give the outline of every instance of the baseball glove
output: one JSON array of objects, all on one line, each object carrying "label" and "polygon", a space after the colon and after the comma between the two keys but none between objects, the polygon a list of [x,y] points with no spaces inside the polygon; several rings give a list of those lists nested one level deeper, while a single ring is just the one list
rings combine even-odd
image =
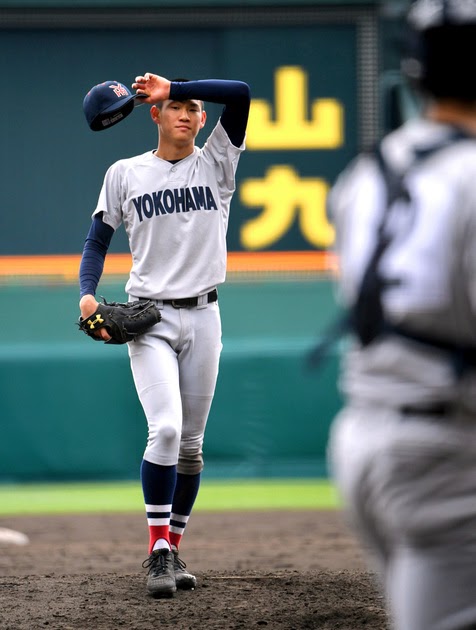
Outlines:
[{"label": "baseball glove", "polygon": [[103,303],[99,303],[96,311],[87,318],[79,318],[78,327],[87,335],[97,341],[102,341],[101,337],[97,337],[93,334],[101,328],[105,327],[111,336],[110,340],[104,343],[111,344],[123,344],[134,340],[154,325],[161,321],[161,314],[158,308],[151,300],[137,301],[127,303],[113,302],[108,302],[102,297]]}]

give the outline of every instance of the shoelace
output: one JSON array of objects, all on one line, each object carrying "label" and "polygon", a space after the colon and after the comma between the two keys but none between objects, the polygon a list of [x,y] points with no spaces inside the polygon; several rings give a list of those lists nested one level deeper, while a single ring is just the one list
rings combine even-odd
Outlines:
[{"label": "shoelace", "polygon": [[161,554],[152,554],[142,563],[142,567],[149,570],[148,572],[156,571],[158,573],[164,573],[166,570],[166,559],[165,555]]},{"label": "shoelace", "polygon": [[174,563],[176,566],[177,564],[179,568],[184,570],[186,567],[187,566],[185,562],[176,554],[174,554]]}]

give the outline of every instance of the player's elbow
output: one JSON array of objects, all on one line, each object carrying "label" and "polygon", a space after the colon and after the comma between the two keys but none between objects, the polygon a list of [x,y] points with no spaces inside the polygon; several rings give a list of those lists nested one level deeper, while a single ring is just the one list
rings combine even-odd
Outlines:
[{"label": "player's elbow", "polygon": [[251,93],[250,86],[246,83],[241,81],[237,81],[236,84],[236,90],[237,88],[236,96],[241,100],[246,101],[250,101],[251,99]]}]

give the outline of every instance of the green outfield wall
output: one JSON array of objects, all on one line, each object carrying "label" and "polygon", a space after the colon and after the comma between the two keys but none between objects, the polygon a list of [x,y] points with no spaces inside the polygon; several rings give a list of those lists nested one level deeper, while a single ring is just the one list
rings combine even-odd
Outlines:
[{"label": "green outfield wall", "polygon": [[[0,308],[9,322],[0,333],[0,413],[2,428],[0,447],[0,481],[125,479],[137,477],[146,437],[146,422],[133,386],[126,348],[95,343],[79,332],[75,324],[77,317],[77,286],[2,286],[0,290]],[[304,476],[325,474],[325,449],[330,421],[341,404],[336,387],[337,355],[332,353],[318,373],[306,370],[305,357],[335,313],[332,283],[328,280],[264,281],[229,283],[221,287],[219,301],[223,320],[224,344],[218,384],[206,434],[206,474],[210,476]],[[109,298],[123,299],[123,282],[101,287]]]}]

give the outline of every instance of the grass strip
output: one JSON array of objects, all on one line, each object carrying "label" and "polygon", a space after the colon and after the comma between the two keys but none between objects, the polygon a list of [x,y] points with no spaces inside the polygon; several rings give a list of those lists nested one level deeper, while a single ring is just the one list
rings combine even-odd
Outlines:
[{"label": "grass strip", "polygon": [[[111,512],[135,512],[144,510],[142,493],[140,482],[107,482],[36,484],[16,484],[0,485],[0,516],[32,514]],[[194,510],[213,511],[273,510],[336,509],[341,506],[336,491],[331,482],[325,479],[294,479],[238,480],[228,479],[223,481],[203,480]]]}]

